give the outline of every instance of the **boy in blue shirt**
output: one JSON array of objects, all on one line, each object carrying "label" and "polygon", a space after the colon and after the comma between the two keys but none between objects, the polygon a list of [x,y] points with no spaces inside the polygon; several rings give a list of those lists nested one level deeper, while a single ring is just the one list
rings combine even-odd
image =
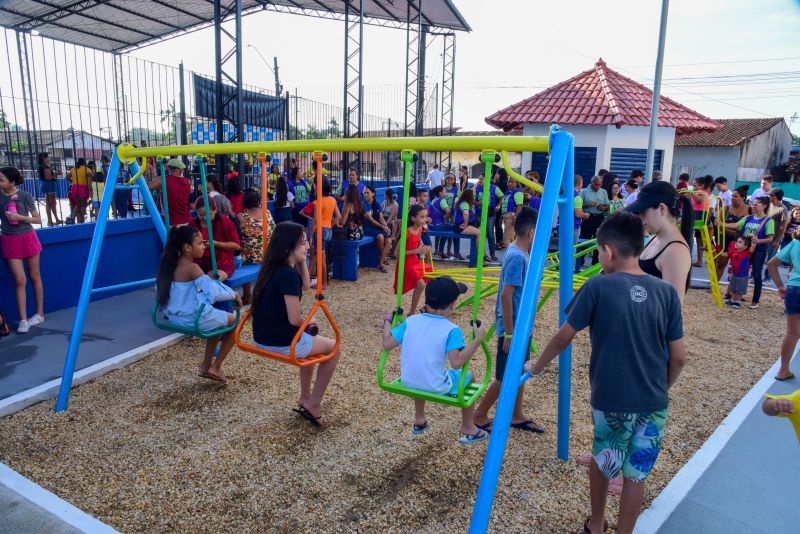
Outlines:
[{"label": "boy in blue shirt", "polygon": [[[449,320],[455,309],[455,304],[459,296],[468,290],[464,283],[458,283],[448,276],[433,279],[426,286],[425,292],[427,312],[410,316],[404,322],[393,328],[391,315],[384,318],[383,331],[383,349],[388,350],[401,346],[400,358],[401,382],[404,386],[434,393],[452,396],[457,395],[462,366],[473,356],[486,334],[486,328],[478,323],[473,324],[474,339],[466,345],[461,329]],[[470,444],[488,439],[488,431],[477,428],[474,422],[474,407],[462,408],[462,420],[460,428],[460,444]],[[412,429],[413,436],[421,434],[430,428],[425,416],[425,400],[415,399],[415,422]],[[471,383],[471,375],[467,373],[465,385]],[[448,360],[452,368],[446,369]]]},{"label": "boy in blue shirt", "polygon": [[591,403],[594,426],[594,440],[590,470],[591,517],[584,522],[584,532],[599,534],[607,527],[604,516],[609,481],[621,472],[624,478],[620,504],[617,530],[619,534],[632,534],[641,508],[645,482],[660,452],[668,410],[668,390],[675,382],[684,364],[685,358],[680,300],[674,287],[669,283],[644,273],[639,267],[638,259],[643,247],[643,224],[638,216],[626,211],[619,211],[607,218],[597,232],[599,260],[606,274],[589,279],[566,308],[567,320],[547,345],[531,369],[531,374],[536,375],[570,344],[579,330],[589,327],[591,346],[590,369]]},{"label": "boy in blue shirt", "polygon": [[[515,322],[520,308],[521,297],[529,260],[537,218],[537,212],[529,207],[522,207],[514,222],[515,240],[507,248],[502,262],[495,308],[496,316],[495,327],[498,338],[495,372],[495,379],[488,388],[475,413],[475,423],[480,428],[489,430],[493,422],[488,417],[488,412],[498,399],[504,374]],[[545,429],[524,415],[522,403],[524,387],[520,386],[512,415],[512,427],[531,432],[542,433]],[[525,362],[529,360],[529,354],[526,354]]]}]

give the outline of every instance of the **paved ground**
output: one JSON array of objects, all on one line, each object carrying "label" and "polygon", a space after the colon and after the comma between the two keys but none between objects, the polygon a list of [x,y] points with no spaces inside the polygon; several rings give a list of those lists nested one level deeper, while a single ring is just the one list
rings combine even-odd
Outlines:
[{"label": "paved ground", "polygon": [[[798,440],[791,424],[786,419],[768,417],[761,412],[760,402],[750,412],[719,454],[658,531],[662,534],[680,533],[687,534],[776,534],[800,531],[800,507],[798,503],[797,483],[800,479],[800,463],[798,459]],[[786,382],[774,382],[769,389],[770,394],[784,395],[800,389],[800,380],[794,379]],[[793,372],[800,378],[800,358],[795,357],[792,366]]]},{"label": "paved ground", "polygon": [[17,493],[0,484],[0,534],[46,533],[51,534],[76,534],[82,532],[65,523],[57,517],[22,497]]},{"label": "paved ground", "polygon": [[[28,334],[20,335],[13,333],[8,337],[0,339],[0,400],[60,377],[62,373],[68,340],[72,325],[75,308],[48,313],[44,324],[32,328]],[[163,337],[168,334],[153,327],[150,318],[150,311],[154,301],[154,292],[150,288],[93,302],[90,306],[79,354],[76,371]]]}]

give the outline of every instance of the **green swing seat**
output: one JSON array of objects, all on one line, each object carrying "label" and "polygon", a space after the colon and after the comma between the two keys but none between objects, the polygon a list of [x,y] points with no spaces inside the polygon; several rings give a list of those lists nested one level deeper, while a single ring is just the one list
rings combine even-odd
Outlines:
[{"label": "green swing seat", "polygon": [[[232,331],[237,327],[240,317],[240,310],[234,306],[235,320],[233,324],[209,331],[202,331],[199,326],[200,317],[207,304],[201,304],[195,314],[193,325],[191,328],[175,325],[159,318],[159,306],[157,301],[151,310],[151,318],[154,325],[159,329],[195,337],[208,338],[224,334]],[[214,278],[218,280],[216,261],[213,240],[213,232],[209,209],[209,200],[207,186],[205,160],[200,158],[199,165],[210,245],[210,254]],[[164,214],[166,227],[170,227],[166,181],[165,158],[159,158],[159,163]]]}]

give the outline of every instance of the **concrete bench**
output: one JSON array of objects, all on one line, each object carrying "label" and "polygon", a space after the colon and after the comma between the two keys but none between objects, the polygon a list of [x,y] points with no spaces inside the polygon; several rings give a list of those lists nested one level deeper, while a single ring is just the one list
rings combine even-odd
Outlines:
[{"label": "concrete bench", "polygon": [[370,236],[365,236],[358,240],[332,240],[330,245],[333,262],[333,267],[332,278],[350,281],[358,281],[358,267],[378,267],[379,256],[376,243],[374,238]]},{"label": "concrete bench", "polygon": [[433,230],[429,229],[428,234],[431,237],[449,239],[469,239],[470,245],[469,261],[468,266],[473,269],[477,264],[477,238],[474,236],[467,236],[450,231],[438,230]]}]

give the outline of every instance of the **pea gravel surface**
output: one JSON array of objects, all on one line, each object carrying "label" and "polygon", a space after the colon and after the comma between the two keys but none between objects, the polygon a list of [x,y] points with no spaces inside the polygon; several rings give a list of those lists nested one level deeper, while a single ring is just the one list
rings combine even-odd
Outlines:
[{"label": "pea gravel surface", "polygon": [[[130,533],[205,532],[463,532],[467,528],[488,443],[463,446],[458,444],[459,410],[428,404],[429,432],[412,438],[413,401],[381,391],[376,384],[381,319],[394,306],[389,275],[362,268],[358,283],[332,282],[326,300],[342,332],[341,359],[323,404],[324,430],[315,429],[291,411],[299,396],[298,369],[234,350],[224,366],[230,381],[225,387],[194,376],[203,351],[203,340],[189,339],[74,389],[69,412],[56,415],[47,401],[0,420],[0,460],[38,484],[121,531]],[[687,296],[684,317],[689,361],[672,392],[664,447],[646,487],[646,507],[776,358],[784,328],[781,302],[768,292],[759,310],[717,310],[707,291],[693,290]],[[570,462],[556,460],[557,362],[525,386],[525,412],[548,429],[544,435],[511,430],[490,528],[492,532],[578,533],[589,511],[588,470],[574,461],[575,454],[590,448],[592,440],[588,377],[588,332],[579,333],[573,353]],[[557,327],[556,299],[551,300],[537,317],[536,339],[542,347]],[[453,320],[468,333],[470,312],[458,310]],[[480,318],[492,322],[494,299],[483,302]],[[386,376],[397,377],[399,352],[392,353]],[[619,498],[610,497],[606,518],[614,524]],[[480,378],[485,368],[484,356],[478,353],[471,370]],[[320,316],[321,336],[332,332]]]}]

